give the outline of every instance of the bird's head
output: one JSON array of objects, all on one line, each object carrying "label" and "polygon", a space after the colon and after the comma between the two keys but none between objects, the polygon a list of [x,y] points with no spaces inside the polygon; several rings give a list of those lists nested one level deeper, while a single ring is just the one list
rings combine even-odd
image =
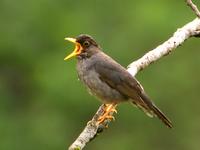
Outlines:
[{"label": "bird's head", "polygon": [[64,58],[64,60],[66,60],[74,56],[89,56],[93,54],[97,51],[101,49],[99,47],[98,45],[92,37],[88,35],[82,34],[80,35],[75,38],[70,38],[68,37],[64,39],[68,41],[69,41],[75,44],[75,48],[73,52]]}]

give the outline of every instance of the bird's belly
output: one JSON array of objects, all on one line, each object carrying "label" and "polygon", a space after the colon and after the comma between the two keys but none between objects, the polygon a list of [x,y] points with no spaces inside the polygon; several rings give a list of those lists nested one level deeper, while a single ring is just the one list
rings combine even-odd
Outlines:
[{"label": "bird's belly", "polygon": [[102,81],[99,77],[98,73],[94,72],[96,71],[91,69],[86,68],[88,69],[81,68],[81,71],[79,68],[78,73],[80,79],[86,86],[89,92],[90,93],[95,96],[99,99],[104,103],[113,103],[113,102],[117,103],[122,102],[127,100],[126,97],[121,94],[116,90],[112,88],[106,83]]}]

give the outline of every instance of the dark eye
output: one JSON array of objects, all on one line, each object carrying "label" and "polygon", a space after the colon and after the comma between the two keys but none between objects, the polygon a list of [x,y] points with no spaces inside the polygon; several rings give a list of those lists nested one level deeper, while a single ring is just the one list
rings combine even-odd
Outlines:
[{"label": "dark eye", "polygon": [[86,41],[82,44],[87,47],[88,46],[90,45],[90,42],[88,41]]}]

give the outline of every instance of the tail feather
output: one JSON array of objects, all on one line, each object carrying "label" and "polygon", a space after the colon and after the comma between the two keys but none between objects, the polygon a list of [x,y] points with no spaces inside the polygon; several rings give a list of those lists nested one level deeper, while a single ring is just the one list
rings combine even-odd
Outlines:
[{"label": "tail feather", "polygon": [[160,120],[166,125],[170,128],[172,128],[173,127],[171,121],[158,109],[160,108],[157,108],[154,104],[152,108],[153,111]]},{"label": "tail feather", "polygon": [[149,111],[152,115],[153,114],[159,118],[164,124],[170,128],[174,127],[172,126],[172,122],[165,116],[167,115],[163,115],[165,114],[157,107],[156,106],[148,97],[145,93],[142,93],[140,96],[144,104],[145,105],[147,106],[143,108],[148,110],[146,110],[149,114]]},{"label": "tail feather", "polygon": [[133,102],[135,101],[130,101],[133,103],[130,103],[134,105],[132,106],[136,106],[135,107],[140,109],[142,111],[148,116],[151,118],[153,118],[155,115],[152,111],[151,112],[147,106],[142,103],[144,102],[140,103],[142,102],[138,103]]}]

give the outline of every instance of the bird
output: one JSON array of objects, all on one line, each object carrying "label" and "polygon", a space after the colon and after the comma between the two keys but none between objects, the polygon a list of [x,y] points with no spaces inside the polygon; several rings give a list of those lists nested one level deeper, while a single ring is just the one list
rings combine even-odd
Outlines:
[{"label": "bird", "polygon": [[126,68],[121,65],[109,56],[105,54],[99,44],[89,35],[85,34],[81,34],[74,38],[68,37],[64,39],[75,44],[75,48],[73,52],[64,58],[65,61],[73,57],[77,57],[77,63],[76,68],[79,80],[84,84],[88,91],[90,93],[99,99],[106,106],[104,115],[101,116],[98,120],[99,123],[103,122],[105,119],[112,118],[109,114],[116,111],[115,107],[120,103],[125,102],[129,102],[140,109],[146,114],[150,117],[158,117],[167,127],[172,128],[172,123],[166,116],[154,103],[149,97],[144,90],[144,89],[137,79],[130,74],[126,69]]}]

